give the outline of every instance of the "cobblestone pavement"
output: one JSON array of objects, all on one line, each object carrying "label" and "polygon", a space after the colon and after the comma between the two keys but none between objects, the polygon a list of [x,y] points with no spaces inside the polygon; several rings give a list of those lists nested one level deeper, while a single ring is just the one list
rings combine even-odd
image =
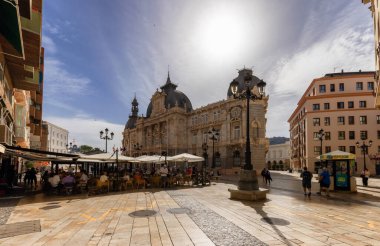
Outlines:
[{"label": "cobblestone pavement", "polygon": [[15,197],[17,198],[11,197],[2,197],[4,198],[0,198],[0,225],[2,225],[6,223],[9,217],[16,206],[20,199],[21,198]]},{"label": "cobblestone pavement", "polygon": [[29,221],[40,220],[42,231],[0,239],[0,245],[203,245],[336,245],[380,245],[380,190],[376,187],[359,187],[358,194],[332,192],[331,197],[317,196],[318,184],[313,182],[313,194],[310,198],[304,197],[299,176],[282,172],[272,172],[273,181],[266,201],[258,202],[235,201],[229,199],[228,188],[236,188],[236,177],[224,177],[210,186],[194,188],[187,188],[172,190],[141,190],[123,193],[113,193],[103,196],[86,196],[48,197],[37,195],[21,199],[9,218],[7,224]]}]

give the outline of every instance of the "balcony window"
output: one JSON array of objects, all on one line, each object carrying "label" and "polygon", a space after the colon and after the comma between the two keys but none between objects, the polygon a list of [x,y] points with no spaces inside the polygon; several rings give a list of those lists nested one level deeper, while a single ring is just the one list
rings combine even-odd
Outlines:
[{"label": "balcony window", "polygon": [[335,84],[330,84],[330,92],[335,92]]},{"label": "balcony window", "polygon": [[355,123],[354,116],[348,116],[348,124],[350,125],[354,125]]},{"label": "balcony window", "polygon": [[344,91],[344,83],[339,83],[339,91]]},{"label": "balcony window", "polygon": [[324,124],[325,126],[329,126],[330,124],[330,117],[324,117]]},{"label": "balcony window", "polygon": [[366,101],[359,101],[359,107],[362,108],[366,108]]},{"label": "balcony window", "polygon": [[349,152],[353,154],[357,153],[356,152],[356,146],[349,146]]},{"label": "balcony window", "polygon": [[363,90],[363,82],[356,82],[356,90]]},{"label": "balcony window", "polygon": [[344,125],[345,124],[345,120],[344,116],[341,116],[337,118],[337,121],[338,125]]},{"label": "balcony window", "polygon": [[326,85],[319,85],[319,92],[321,93],[325,93],[326,91]]},{"label": "balcony window", "polygon": [[325,153],[327,153],[331,152],[331,146],[325,146]]},{"label": "balcony window", "polygon": [[344,102],[337,102],[337,108],[340,109],[344,109]]},{"label": "balcony window", "polygon": [[355,131],[349,131],[349,138],[350,140],[354,140],[355,138]]},{"label": "balcony window", "polygon": [[377,114],[376,119],[377,124],[380,124],[380,115],[378,115]]},{"label": "balcony window", "polygon": [[374,82],[367,82],[367,88],[369,91],[373,91],[374,89]]},{"label": "balcony window", "polygon": [[324,108],[325,110],[329,110],[330,108],[330,104],[328,103],[324,103]]},{"label": "balcony window", "polygon": [[345,131],[338,131],[338,139],[341,140],[345,140]]},{"label": "balcony window", "polygon": [[366,140],[368,137],[367,131],[360,131],[360,136],[361,140]]},{"label": "balcony window", "polygon": [[331,140],[331,133],[329,132],[325,132],[325,140]]},{"label": "balcony window", "polygon": [[338,150],[345,152],[346,151],[346,147],[344,146],[338,146]]},{"label": "balcony window", "polygon": [[313,104],[313,111],[320,110],[320,104]]},{"label": "balcony window", "polygon": [[235,126],[234,129],[234,139],[236,140],[240,138],[240,126]]},{"label": "balcony window", "polygon": [[313,118],[313,125],[316,126],[320,126],[320,118]]},{"label": "balcony window", "polygon": [[361,125],[366,124],[367,124],[367,116],[360,116],[359,119],[360,119],[360,123]]},{"label": "balcony window", "polygon": [[348,104],[348,108],[354,108],[354,102],[353,101],[349,101]]},{"label": "balcony window", "polygon": [[314,146],[314,155],[320,155],[321,153],[321,147],[319,146]]},{"label": "balcony window", "polygon": [[319,132],[313,132],[313,139],[315,140],[319,140]]}]

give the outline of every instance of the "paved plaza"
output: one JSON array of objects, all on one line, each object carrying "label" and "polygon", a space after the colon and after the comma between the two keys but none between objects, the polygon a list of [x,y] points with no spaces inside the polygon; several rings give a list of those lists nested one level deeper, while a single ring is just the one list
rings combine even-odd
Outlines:
[{"label": "paved plaza", "polygon": [[8,198],[0,200],[0,207],[9,207],[9,217],[5,224],[0,226],[0,245],[356,245],[380,245],[380,180],[370,179],[370,187],[359,187],[358,194],[340,193],[332,192],[329,198],[316,195],[318,183],[313,183],[313,194],[310,199],[304,196],[298,175],[281,172],[272,172],[273,181],[266,201],[257,202],[234,201],[229,199],[228,188],[236,188],[236,177],[223,178],[210,186],[203,187],[191,187],[163,190],[139,190],[96,196],[79,195],[73,196],[45,196],[41,194],[20,198],[16,207]]}]

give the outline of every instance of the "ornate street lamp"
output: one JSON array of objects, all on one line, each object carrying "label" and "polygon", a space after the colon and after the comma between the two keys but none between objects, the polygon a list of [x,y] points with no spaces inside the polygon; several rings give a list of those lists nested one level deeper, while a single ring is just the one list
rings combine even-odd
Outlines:
[{"label": "ornate street lamp", "polygon": [[262,80],[253,87],[252,92],[250,87],[253,77],[252,75],[247,75],[244,80],[245,80],[245,87],[240,94],[238,92],[239,82],[235,80],[230,83],[230,88],[234,98],[242,100],[246,100],[246,143],[245,160],[245,164],[241,173],[239,184],[239,190],[259,190],[258,182],[257,180],[256,171],[252,172],[253,166],[251,163],[250,138],[249,129],[250,124],[249,115],[250,101],[262,100],[265,95],[265,89],[266,83]]},{"label": "ornate street lamp", "polygon": [[356,146],[362,150],[364,162],[364,169],[368,168],[366,166],[366,154],[368,154],[368,148],[372,146],[372,140],[370,140],[368,145],[366,144],[364,140],[363,141],[362,145],[361,146],[359,142],[356,142]]},{"label": "ornate street lamp", "polygon": [[67,153],[76,153],[78,150],[78,148],[76,144],[74,142],[74,145],[71,141],[69,144],[66,144]]},{"label": "ornate street lamp", "polygon": [[[112,140],[114,135],[113,131],[112,133],[111,131],[110,136],[108,136],[108,132],[109,132],[108,128],[105,128],[105,129],[104,133],[101,129],[100,134],[100,139],[104,139],[106,143],[105,153],[106,152],[107,154],[107,142],[108,140]],[[102,135],[105,134],[104,136]]]},{"label": "ornate street lamp", "polygon": [[320,129],[318,132],[318,138],[320,141],[320,163],[322,166],[322,153],[323,155],[322,147],[323,139],[325,135],[325,133],[323,129]]},{"label": "ornate street lamp", "polygon": [[208,146],[206,142],[205,141],[202,145],[203,154],[204,160],[202,164],[202,186],[204,186],[206,181],[206,171],[208,156],[207,152]]},{"label": "ornate street lamp", "polygon": [[213,127],[212,129],[208,131],[209,139],[212,140],[212,154],[213,152],[212,159],[212,164],[211,168],[214,169],[216,165],[215,164],[215,156],[214,145],[215,141],[218,141],[219,139],[219,135],[220,137],[219,131],[217,130]]}]

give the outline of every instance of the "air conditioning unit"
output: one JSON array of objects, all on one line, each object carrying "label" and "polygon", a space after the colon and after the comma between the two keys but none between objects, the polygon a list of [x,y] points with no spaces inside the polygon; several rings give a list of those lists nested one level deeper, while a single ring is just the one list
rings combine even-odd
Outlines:
[{"label": "air conditioning unit", "polygon": [[7,125],[0,125],[0,143],[4,143],[8,145],[12,145],[12,133],[10,129]]}]

